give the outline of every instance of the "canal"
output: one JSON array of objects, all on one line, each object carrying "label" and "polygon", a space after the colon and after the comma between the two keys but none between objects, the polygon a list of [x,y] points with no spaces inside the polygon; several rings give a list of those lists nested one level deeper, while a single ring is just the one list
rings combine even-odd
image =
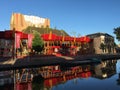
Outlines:
[{"label": "canal", "polygon": [[48,66],[33,68],[26,68],[15,70],[5,71],[1,71],[0,74],[0,90],[120,90],[120,60],[101,60],[101,62],[97,63],[88,64],[73,66],[66,67],[65,65],[61,66],[60,65]]}]

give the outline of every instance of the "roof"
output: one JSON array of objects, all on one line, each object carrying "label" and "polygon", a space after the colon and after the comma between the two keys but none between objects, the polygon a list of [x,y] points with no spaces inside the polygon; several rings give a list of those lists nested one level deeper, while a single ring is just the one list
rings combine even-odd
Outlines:
[{"label": "roof", "polygon": [[86,36],[82,37],[78,37],[64,36],[58,36],[55,34],[49,33],[51,34],[42,34],[41,36],[44,41],[68,41],[81,42],[90,42],[91,39],[90,38]]},{"label": "roof", "polygon": [[10,30],[6,30],[8,31],[0,31],[0,38],[3,39],[14,39],[14,33],[16,33],[21,35],[21,39],[27,39],[28,38],[28,34],[22,33],[24,32]]},{"label": "roof", "polygon": [[107,33],[103,33],[100,32],[96,33],[85,35],[91,38],[99,37],[103,35],[104,36],[114,38],[113,36]]}]

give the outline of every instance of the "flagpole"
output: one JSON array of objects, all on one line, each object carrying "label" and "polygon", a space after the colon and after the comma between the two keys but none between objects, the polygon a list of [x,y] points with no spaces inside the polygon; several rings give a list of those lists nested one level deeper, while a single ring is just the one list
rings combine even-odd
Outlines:
[{"label": "flagpole", "polygon": [[15,34],[14,37],[15,35],[14,42],[14,60],[16,60],[16,32]]},{"label": "flagpole", "polygon": [[[13,59],[15,62],[16,58],[16,38],[15,29],[13,29]],[[16,79],[15,74],[16,76],[15,70],[13,70],[14,82],[14,90],[16,90]]]},{"label": "flagpole", "polygon": [[16,38],[15,27],[13,30],[13,60],[16,60]]}]

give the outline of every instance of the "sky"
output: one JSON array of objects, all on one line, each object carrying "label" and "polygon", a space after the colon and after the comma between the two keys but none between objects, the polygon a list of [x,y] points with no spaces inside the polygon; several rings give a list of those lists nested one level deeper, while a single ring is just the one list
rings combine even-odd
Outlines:
[{"label": "sky", "polygon": [[52,28],[56,28],[60,30],[65,30],[68,34],[72,36],[73,34],[71,33],[75,32],[77,37],[78,33],[79,34],[82,36],[89,34],[97,33],[98,32],[107,33],[115,37],[115,34],[113,34],[114,28],[119,27],[120,25],[120,0],[1,0],[0,3],[0,31],[9,30],[10,28],[10,20],[12,13],[19,13],[27,15],[31,15],[38,16],[44,18],[49,18],[50,20],[50,27]]}]

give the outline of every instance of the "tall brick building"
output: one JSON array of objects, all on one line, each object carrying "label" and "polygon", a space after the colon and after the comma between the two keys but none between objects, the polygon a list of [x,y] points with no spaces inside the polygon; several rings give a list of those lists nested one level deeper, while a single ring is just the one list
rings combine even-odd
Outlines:
[{"label": "tall brick building", "polygon": [[98,54],[107,53],[115,53],[115,49],[114,42],[115,44],[114,40],[114,37],[106,33],[96,33],[87,35],[89,37],[93,40],[91,44],[90,45],[92,53]]},{"label": "tall brick building", "polygon": [[41,27],[46,28],[46,27],[50,27],[50,20],[46,18],[42,18],[37,16],[28,15],[24,15],[20,13],[13,13],[11,17],[10,24],[10,28],[11,30],[15,29],[16,30],[21,31],[29,26]]}]

